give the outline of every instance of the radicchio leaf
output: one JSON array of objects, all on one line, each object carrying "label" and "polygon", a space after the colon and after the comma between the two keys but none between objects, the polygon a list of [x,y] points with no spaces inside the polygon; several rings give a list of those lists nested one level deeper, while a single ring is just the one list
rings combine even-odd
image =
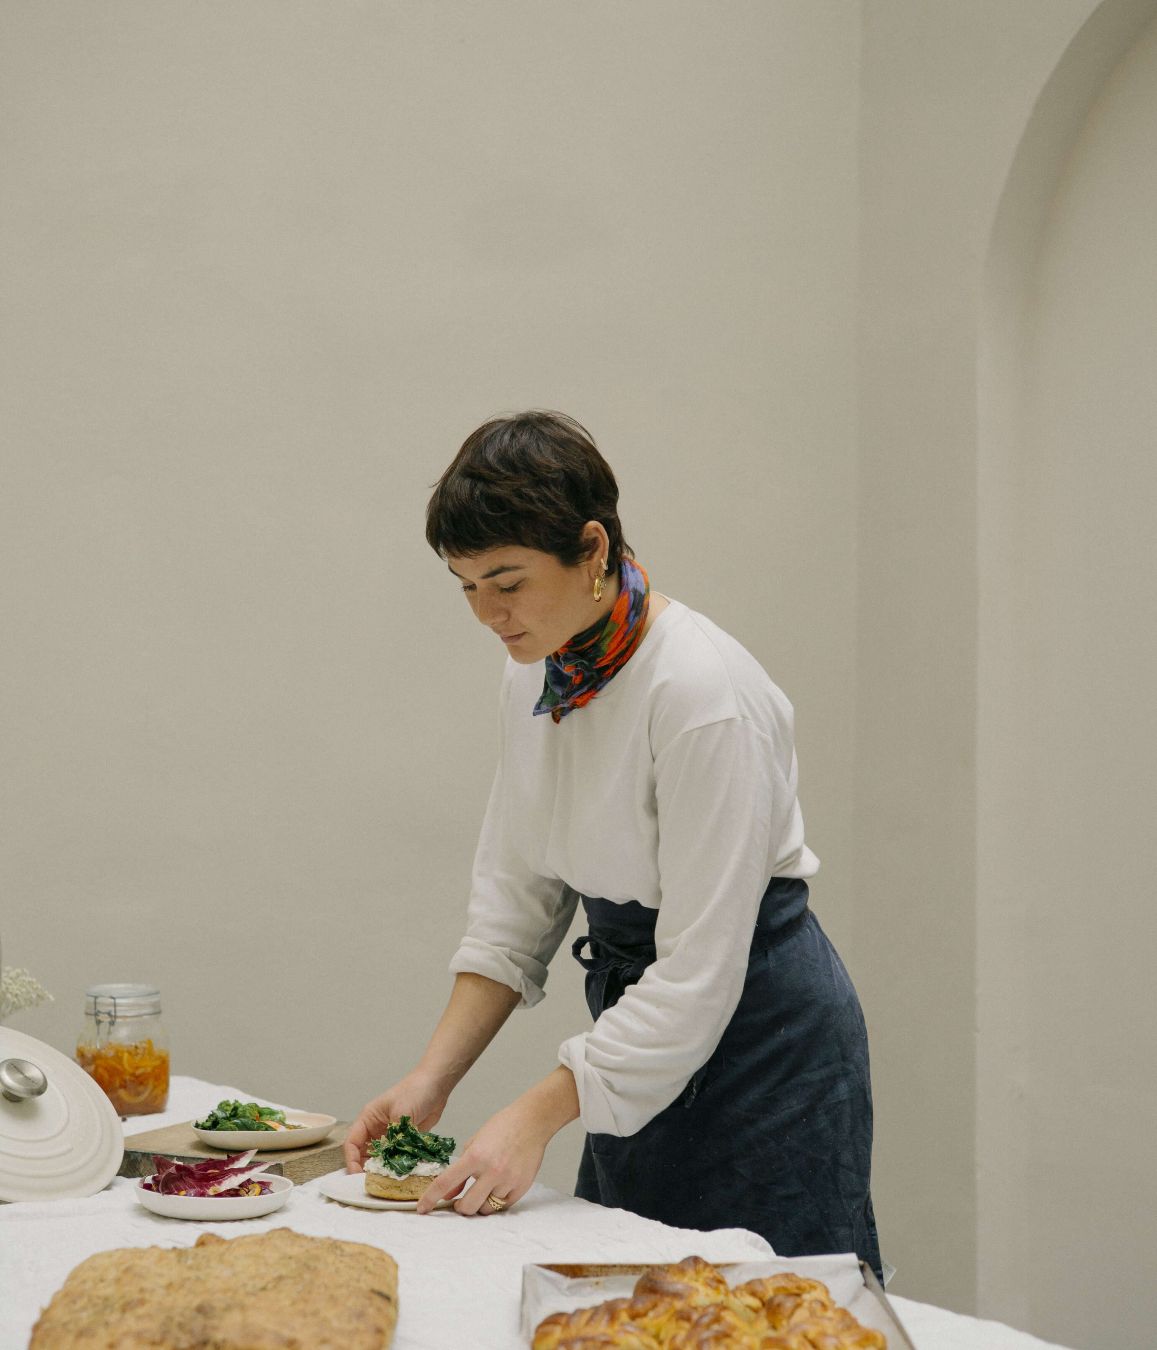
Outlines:
[{"label": "radicchio leaf", "polygon": [[192,1165],[154,1154],[155,1175],[142,1183],[144,1188],[163,1194],[197,1197],[219,1196],[228,1198],[267,1193],[272,1187],[268,1179],[254,1179],[271,1164],[264,1163],[254,1167],[247,1166],[257,1150],[226,1156],[223,1160],[209,1159]]}]

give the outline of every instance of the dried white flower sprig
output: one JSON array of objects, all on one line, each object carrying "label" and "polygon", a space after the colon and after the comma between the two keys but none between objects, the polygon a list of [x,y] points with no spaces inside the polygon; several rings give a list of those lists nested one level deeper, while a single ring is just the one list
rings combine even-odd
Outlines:
[{"label": "dried white flower sprig", "polygon": [[43,1002],[53,1002],[53,996],[24,968],[5,967],[0,970],[0,1022],[13,1013],[33,1007]]}]

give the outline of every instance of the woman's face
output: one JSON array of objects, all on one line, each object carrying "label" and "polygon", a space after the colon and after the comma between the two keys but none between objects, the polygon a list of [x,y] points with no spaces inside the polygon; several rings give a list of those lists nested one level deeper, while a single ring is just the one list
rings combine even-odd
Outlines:
[{"label": "woman's face", "polygon": [[459,581],[476,617],[500,638],[513,660],[525,665],[539,662],[608,612],[616,597],[609,583],[602,602],[593,600],[592,585],[604,553],[598,554],[591,562],[568,567],[551,554],[520,546],[506,546],[468,557],[448,557],[449,569]]}]

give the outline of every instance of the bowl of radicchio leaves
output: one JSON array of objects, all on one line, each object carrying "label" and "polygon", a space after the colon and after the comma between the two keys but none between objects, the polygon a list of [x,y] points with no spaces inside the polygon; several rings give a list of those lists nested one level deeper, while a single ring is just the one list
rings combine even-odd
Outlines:
[{"label": "bowl of radicchio leaves", "polygon": [[261,1175],[270,1163],[251,1165],[256,1149],[221,1158],[195,1163],[183,1163],[154,1154],[155,1174],[140,1180],[135,1195],[144,1207],[162,1216],[199,1221],[217,1221],[256,1218],[280,1208],[289,1198],[294,1184],[286,1177]]}]

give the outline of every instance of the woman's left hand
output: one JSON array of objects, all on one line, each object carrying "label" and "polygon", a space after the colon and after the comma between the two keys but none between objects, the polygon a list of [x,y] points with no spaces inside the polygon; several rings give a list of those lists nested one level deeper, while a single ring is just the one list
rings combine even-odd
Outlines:
[{"label": "woman's left hand", "polygon": [[[417,1206],[418,1213],[429,1213],[442,1198],[456,1197],[454,1209],[462,1215],[492,1215],[512,1206],[529,1190],[541,1166],[547,1143],[560,1128],[578,1115],[578,1100],[572,1073],[562,1066],[509,1106],[492,1116],[468,1141],[460,1156],[426,1189]],[[474,1183],[463,1193],[463,1188],[472,1177]]]},{"label": "woman's left hand", "polygon": [[[553,1131],[547,1132],[520,1100],[491,1117],[469,1140],[462,1152],[422,1195],[417,1208],[419,1213],[427,1213],[443,1198],[458,1195],[453,1208],[461,1215],[494,1214],[517,1202],[531,1186],[541,1166],[546,1146]],[[475,1181],[464,1194],[458,1194],[472,1176]]]}]

